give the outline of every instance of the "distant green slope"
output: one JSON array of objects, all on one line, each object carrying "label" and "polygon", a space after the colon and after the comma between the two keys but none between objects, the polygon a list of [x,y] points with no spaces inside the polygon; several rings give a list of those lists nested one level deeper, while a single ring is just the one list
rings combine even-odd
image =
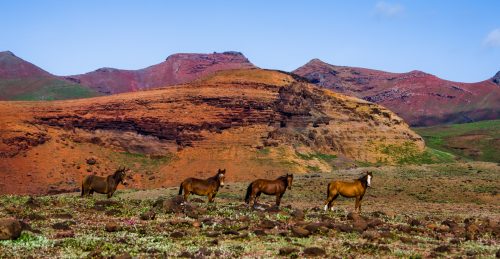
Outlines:
[{"label": "distant green slope", "polygon": [[0,79],[0,100],[56,100],[73,99],[94,97],[100,95],[100,94],[86,87],[76,84],[55,78],[45,77],[41,78],[13,79]]},{"label": "distant green slope", "polygon": [[428,147],[450,153],[463,158],[467,159],[500,163],[500,120],[490,120],[471,123],[447,125],[429,127],[415,128],[412,129],[424,138]]}]

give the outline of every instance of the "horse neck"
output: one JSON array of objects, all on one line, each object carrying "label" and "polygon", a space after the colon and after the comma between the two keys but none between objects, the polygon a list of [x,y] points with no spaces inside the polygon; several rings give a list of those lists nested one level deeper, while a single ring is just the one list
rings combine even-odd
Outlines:
[{"label": "horse neck", "polygon": [[119,172],[115,172],[112,176],[111,174],[111,178],[114,180],[115,184],[118,184],[120,182],[119,175],[120,175]]},{"label": "horse neck", "polygon": [[281,183],[282,181],[285,187],[285,190],[288,186],[288,181],[287,177],[280,177],[279,180],[281,180]]},{"label": "horse neck", "polygon": [[368,175],[364,176],[358,179],[362,185],[366,190],[367,186],[367,176]]},{"label": "horse neck", "polygon": [[217,185],[217,189],[220,185],[220,181],[219,174],[216,175],[209,178],[207,179],[210,181],[214,181]]}]

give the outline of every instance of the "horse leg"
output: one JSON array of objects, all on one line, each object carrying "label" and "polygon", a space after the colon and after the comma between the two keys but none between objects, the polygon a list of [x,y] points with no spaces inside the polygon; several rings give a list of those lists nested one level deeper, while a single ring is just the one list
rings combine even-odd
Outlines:
[{"label": "horse leg", "polygon": [[361,202],[363,198],[363,196],[362,194],[359,198],[358,206],[359,214],[361,214]]},{"label": "horse leg", "polygon": [[216,194],[212,193],[208,195],[208,201],[209,203],[213,203],[214,201],[215,195]]},{"label": "horse leg", "polygon": [[358,212],[359,215],[360,213],[361,212],[357,210],[359,209],[360,211],[360,203],[361,199],[360,196],[356,196],[355,208],[355,212]]},{"label": "horse leg", "polygon": [[257,192],[257,195],[256,193],[254,204],[258,204],[258,198],[260,197],[261,193],[262,192]]},{"label": "horse leg", "polygon": [[330,209],[333,211],[333,207],[332,206],[334,200],[338,197],[338,193],[336,191],[334,192],[329,192],[328,195],[327,199],[325,203],[324,209],[326,212],[329,208]]},{"label": "horse leg", "polygon": [[276,197],[276,206],[279,207],[280,205],[280,203],[284,193],[280,193],[282,194],[277,194]]},{"label": "horse leg", "polygon": [[188,202],[186,201],[188,201],[188,197],[190,193],[191,192],[186,189],[184,189],[184,201]]}]

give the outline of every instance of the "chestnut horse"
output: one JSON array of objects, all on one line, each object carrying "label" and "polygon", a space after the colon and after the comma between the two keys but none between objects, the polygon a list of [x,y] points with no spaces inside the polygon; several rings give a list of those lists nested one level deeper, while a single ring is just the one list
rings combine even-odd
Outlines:
[{"label": "chestnut horse", "polygon": [[225,177],[226,169],[219,169],[216,175],[206,179],[188,178],[183,181],[180,186],[179,193],[177,194],[182,195],[184,189],[184,200],[187,201],[188,196],[192,193],[197,195],[204,196],[208,196],[208,202],[213,202],[216,195],[220,187],[224,187],[224,181]]},{"label": "chestnut horse", "polygon": [[258,179],[254,181],[248,186],[245,198],[245,202],[249,205],[252,200],[254,208],[258,198],[262,193],[269,195],[276,195],[276,206],[279,207],[282,198],[287,188],[291,190],[293,178],[293,174],[286,174],[274,180]]},{"label": "chestnut horse", "polygon": [[127,185],[125,178],[127,169],[125,168],[120,168],[115,171],[115,173],[106,177],[102,177],[94,175],[89,175],[83,178],[82,184],[81,197],[85,195],[90,196],[95,192],[102,194],[107,194],[107,198],[111,198],[120,183]]},{"label": "chestnut horse", "polygon": [[333,210],[332,204],[335,199],[340,195],[344,197],[351,198],[356,197],[355,207],[355,211],[359,209],[358,213],[361,213],[361,201],[365,193],[367,188],[371,186],[372,172],[365,172],[365,174],[358,179],[355,179],[354,182],[333,181],[328,184],[327,193],[327,199],[324,207],[325,211],[329,209]]}]

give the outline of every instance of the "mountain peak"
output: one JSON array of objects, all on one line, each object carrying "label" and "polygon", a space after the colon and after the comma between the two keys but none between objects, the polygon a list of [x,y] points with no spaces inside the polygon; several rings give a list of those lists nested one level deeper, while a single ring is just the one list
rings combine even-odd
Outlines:
[{"label": "mountain peak", "polygon": [[500,71],[498,71],[494,76],[492,79],[492,81],[496,84],[500,86]]},{"label": "mountain peak", "polygon": [[14,53],[10,51],[1,51],[0,53],[0,57],[3,56],[11,56],[16,57]]}]

